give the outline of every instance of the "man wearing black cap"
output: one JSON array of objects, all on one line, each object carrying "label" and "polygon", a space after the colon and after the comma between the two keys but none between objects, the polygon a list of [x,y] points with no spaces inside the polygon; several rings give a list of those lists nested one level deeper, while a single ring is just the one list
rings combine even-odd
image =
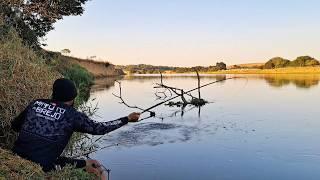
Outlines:
[{"label": "man wearing black cap", "polygon": [[77,96],[77,90],[73,82],[67,79],[62,78],[55,81],[53,87],[52,99],[39,99],[32,102],[26,108],[12,123],[12,127],[15,131],[20,132],[19,136],[14,146],[13,151],[20,156],[36,163],[40,164],[45,172],[53,170],[58,166],[62,167],[68,164],[74,164],[79,168],[86,168],[89,172],[93,172],[97,173],[98,169],[95,167],[101,167],[97,160],[82,160],[72,159],[60,156],[67,144],[73,132],[81,132],[96,135],[102,135],[119,128],[129,122],[134,122],[138,121],[140,114],[138,113],[133,113],[126,117],[107,122],[97,122],[91,119],[83,113],[77,111],[73,106],[75,97]]}]

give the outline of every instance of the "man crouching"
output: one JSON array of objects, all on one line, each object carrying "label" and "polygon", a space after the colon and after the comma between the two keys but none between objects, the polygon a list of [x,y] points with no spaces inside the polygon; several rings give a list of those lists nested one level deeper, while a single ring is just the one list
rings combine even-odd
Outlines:
[{"label": "man crouching", "polygon": [[12,127],[16,132],[20,132],[17,140],[13,148],[13,152],[14,152],[23,158],[27,159],[40,165],[45,172],[53,170],[58,166],[62,168],[68,164],[74,165],[78,168],[85,168],[86,172],[94,173],[103,179],[105,179],[105,175],[102,170],[101,166],[97,160],[87,160],[73,159],[65,157],[61,157],[62,152],[68,143],[74,131],[96,135],[102,135],[108,133],[121,127],[129,122],[138,122],[140,114],[138,113],[132,113],[128,116],[120,118],[116,120],[105,122],[99,122],[92,120],[85,114],[77,111],[73,106],[77,94],[77,90],[73,82],[67,79],[62,78],[56,80],[53,85],[52,99],[39,99],[32,102],[28,105],[24,111],[19,114],[12,123]]}]

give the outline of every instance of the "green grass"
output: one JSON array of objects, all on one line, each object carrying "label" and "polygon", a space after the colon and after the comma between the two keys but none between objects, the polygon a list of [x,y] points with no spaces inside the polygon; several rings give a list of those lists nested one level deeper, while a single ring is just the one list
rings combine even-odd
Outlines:
[{"label": "green grass", "polygon": [[66,79],[67,78],[75,82],[76,85],[78,90],[78,95],[75,101],[75,103],[76,107],[80,105],[88,100],[90,95],[90,88],[94,81],[94,79],[93,75],[89,73],[86,69],[77,64],[73,64],[67,68],[65,68],[62,72],[62,73]]}]

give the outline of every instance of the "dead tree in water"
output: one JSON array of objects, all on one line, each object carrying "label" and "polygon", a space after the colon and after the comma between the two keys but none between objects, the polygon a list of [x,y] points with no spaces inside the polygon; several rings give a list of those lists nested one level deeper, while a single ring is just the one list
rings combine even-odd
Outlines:
[{"label": "dead tree in water", "polygon": [[[176,102],[170,101],[166,104],[164,105],[173,106],[184,107],[188,105],[193,105],[198,107],[201,106],[205,105],[208,102],[201,98],[201,87],[200,76],[198,72],[199,71],[196,71],[198,82],[198,89],[197,87],[198,93],[198,97],[194,97],[191,93],[184,93],[187,92],[183,89],[166,85],[163,82],[163,76],[161,72],[160,75],[160,83],[155,84],[158,85],[153,88],[158,89],[163,89],[162,91],[158,91],[154,94],[156,95],[158,99],[164,100],[173,95],[171,94],[175,94],[181,98],[181,101]],[[192,98],[188,101],[185,97],[185,95],[186,95]],[[167,96],[166,92],[169,92],[171,96]]]},{"label": "dead tree in water", "polygon": [[[150,111],[159,106],[164,104],[169,106],[173,106],[182,107],[182,111],[187,105],[192,105],[196,107],[199,107],[199,115],[200,113],[200,107],[204,105],[209,102],[204,100],[201,98],[201,94],[199,94],[200,89],[216,83],[222,82],[228,80],[237,78],[238,77],[226,78],[221,79],[201,85],[200,84],[200,77],[198,73],[198,87],[186,91],[182,89],[168,86],[163,84],[163,77],[161,73],[161,79],[160,84],[158,83],[156,84],[158,85],[153,88],[165,89],[161,92],[156,92],[157,100],[161,99],[162,101],[153,105],[152,106],[145,109],[141,108],[137,106],[132,106],[125,102],[123,98],[122,97],[122,92],[121,83],[117,81],[119,85],[119,95],[117,95],[113,94],[113,95],[121,100],[120,103],[125,105],[130,108],[142,110],[141,114],[148,112],[150,113],[150,117],[144,118],[146,119],[155,116],[155,112]],[[198,95],[200,95],[199,98],[192,96],[191,92],[195,91],[198,90]],[[173,102],[174,99],[181,97],[182,101],[177,102]],[[191,97],[191,101],[187,101],[185,97],[185,95],[187,95]],[[166,94],[166,91],[169,91],[171,95],[169,98]],[[165,94],[164,98],[163,99],[159,93]],[[183,115],[183,110],[182,113]]]}]

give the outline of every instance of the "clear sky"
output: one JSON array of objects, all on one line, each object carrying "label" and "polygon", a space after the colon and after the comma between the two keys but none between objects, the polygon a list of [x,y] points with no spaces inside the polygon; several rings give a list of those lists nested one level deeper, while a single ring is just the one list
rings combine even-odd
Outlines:
[{"label": "clear sky", "polygon": [[234,64],[256,62],[264,62],[273,57],[278,56],[291,59],[301,55],[309,55],[320,59],[320,0],[315,0],[91,0],[86,4],[83,16],[73,17],[67,17],[55,24],[55,30],[50,32],[46,37],[47,49],[59,51],[65,48],[70,49],[73,56],[82,57],[96,56],[100,59],[107,60],[115,64],[137,64],[141,63],[157,65],[187,66],[204,65],[211,65],[219,61],[224,61],[229,65]]}]

